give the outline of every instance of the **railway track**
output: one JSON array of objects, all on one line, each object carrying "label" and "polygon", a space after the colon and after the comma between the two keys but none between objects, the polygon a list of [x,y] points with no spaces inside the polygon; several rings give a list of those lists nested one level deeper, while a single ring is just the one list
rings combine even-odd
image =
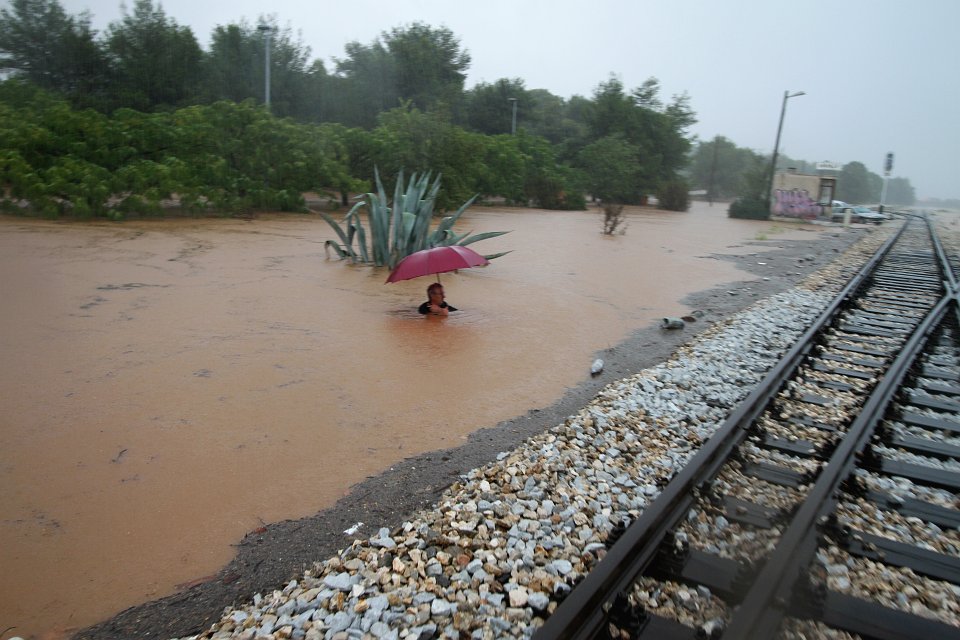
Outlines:
[{"label": "railway track", "polygon": [[606,555],[556,609],[534,636],[539,640],[559,638],[939,638],[960,637],[960,339],[956,271],[927,220],[912,219],[882,247],[760,384],[634,522],[609,537]]}]

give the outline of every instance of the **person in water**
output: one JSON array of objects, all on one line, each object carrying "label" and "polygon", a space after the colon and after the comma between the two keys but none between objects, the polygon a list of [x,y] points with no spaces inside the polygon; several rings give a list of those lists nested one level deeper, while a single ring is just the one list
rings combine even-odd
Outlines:
[{"label": "person in water", "polygon": [[427,289],[428,301],[421,304],[418,310],[420,314],[442,316],[448,316],[450,311],[457,311],[457,309],[446,302],[443,287],[439,282],[431,284]]}]

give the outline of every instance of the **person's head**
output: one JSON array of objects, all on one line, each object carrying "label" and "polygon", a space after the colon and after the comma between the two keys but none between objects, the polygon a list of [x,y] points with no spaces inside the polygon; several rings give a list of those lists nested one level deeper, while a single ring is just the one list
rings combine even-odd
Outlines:
[{"label": "person's head", "polygon": [[430,285],[427,289],[428,299],[432,302],[440,303],[444,298],[444,293],[443,286],[439,282],[435,282]]}]

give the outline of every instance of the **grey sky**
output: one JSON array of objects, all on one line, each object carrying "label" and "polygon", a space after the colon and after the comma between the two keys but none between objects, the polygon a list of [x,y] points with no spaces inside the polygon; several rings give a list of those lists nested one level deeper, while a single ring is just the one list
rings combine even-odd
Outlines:
[{"label": "grey sky", "polygon": [[[163,9],[180,24],[189,25],[205,48],[214,26],[274,14],[281,25],[290,25],[329,69],[349,41],[371,42],[382,31],[416,21],[450,28],[473,57],[467,85],[509,77],[523,78],[528,89],[543,88],[566,98],[576,94],[587,96],[612,72],[631,90],[652,75],[660,80],[665,98],[687,91],[699,121],[691,130],[703,140],[721,134],[740,145],[768,154],[772,150],[784,90],[804,91],[807,95],[789,99],[780,152],[805,160],[860,161],[880,175],[886,152],[895,152],[894,176],[908,177],[920,197],[960,197],[958,157],[960,150],[960,59],[956,35],[960,25],[960,1],[954,0],[649,0],[487,0],[467,3],[454,0],[357,0],[323,3],[290,0],[162,0]],[[120,0],[60,0],[71,14],[88,8],[100,30],[121,16]]]}]

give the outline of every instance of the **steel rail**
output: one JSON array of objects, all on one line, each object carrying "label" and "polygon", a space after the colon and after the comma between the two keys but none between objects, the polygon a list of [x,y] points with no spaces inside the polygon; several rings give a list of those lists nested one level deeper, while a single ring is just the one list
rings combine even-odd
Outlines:
[{"label": "steel rail", "polygon": [[670,480],[661,493],[626,530],[605,556],[570,593],[533,636],[535,640],[583,640],[596,637],[602,632],[606,618],[605,607],[640,576],[653,560],[666,533],[680,520],[697,498],[697,490],[723,467],[733,449],[747,437],[750,426],[763,412],[782,386],[795,372],[815,345],[817,337],[843,309],[848,302],[865,284],[910,224],[908,219],[853,277],[765,377],[731,413],[725,421],[677,475]]},{"label": "steel rail", "polygon": [[784,616],[788,614],[796,585],[811,562],[818,546],[818,524],[825,523],[825,516],[833,511],[839,499],[838,487],[849,474],[885,412],[903,383],[918,354],[922,352],[930,335],[940,324],[956,297],[952,290],[940,300],[912,334],[891,366],[880,380],[826,465],[761,570],[730,621],[724,634],[724,639],[766,639],[775,637]]},{"label": "steel rail", "polygon": [[930,311],[903,346],[898,356],[876,385],[843,439],[824,467],[803,503],[797,511],[729,622],[723,638],[759,640],[774,637],[784,618],[794,607],[807,583],[804,576],[819,546],[819,527],[826,523],[840,498],[839,485],[848,477],[897,393],[901,389],[917,358],[921,354],[931,335],[941,324],[948,312],[959,305],[957,282],[950,263],[929,218],[924,216],[930,239],[942,271],[945,294]]}]

